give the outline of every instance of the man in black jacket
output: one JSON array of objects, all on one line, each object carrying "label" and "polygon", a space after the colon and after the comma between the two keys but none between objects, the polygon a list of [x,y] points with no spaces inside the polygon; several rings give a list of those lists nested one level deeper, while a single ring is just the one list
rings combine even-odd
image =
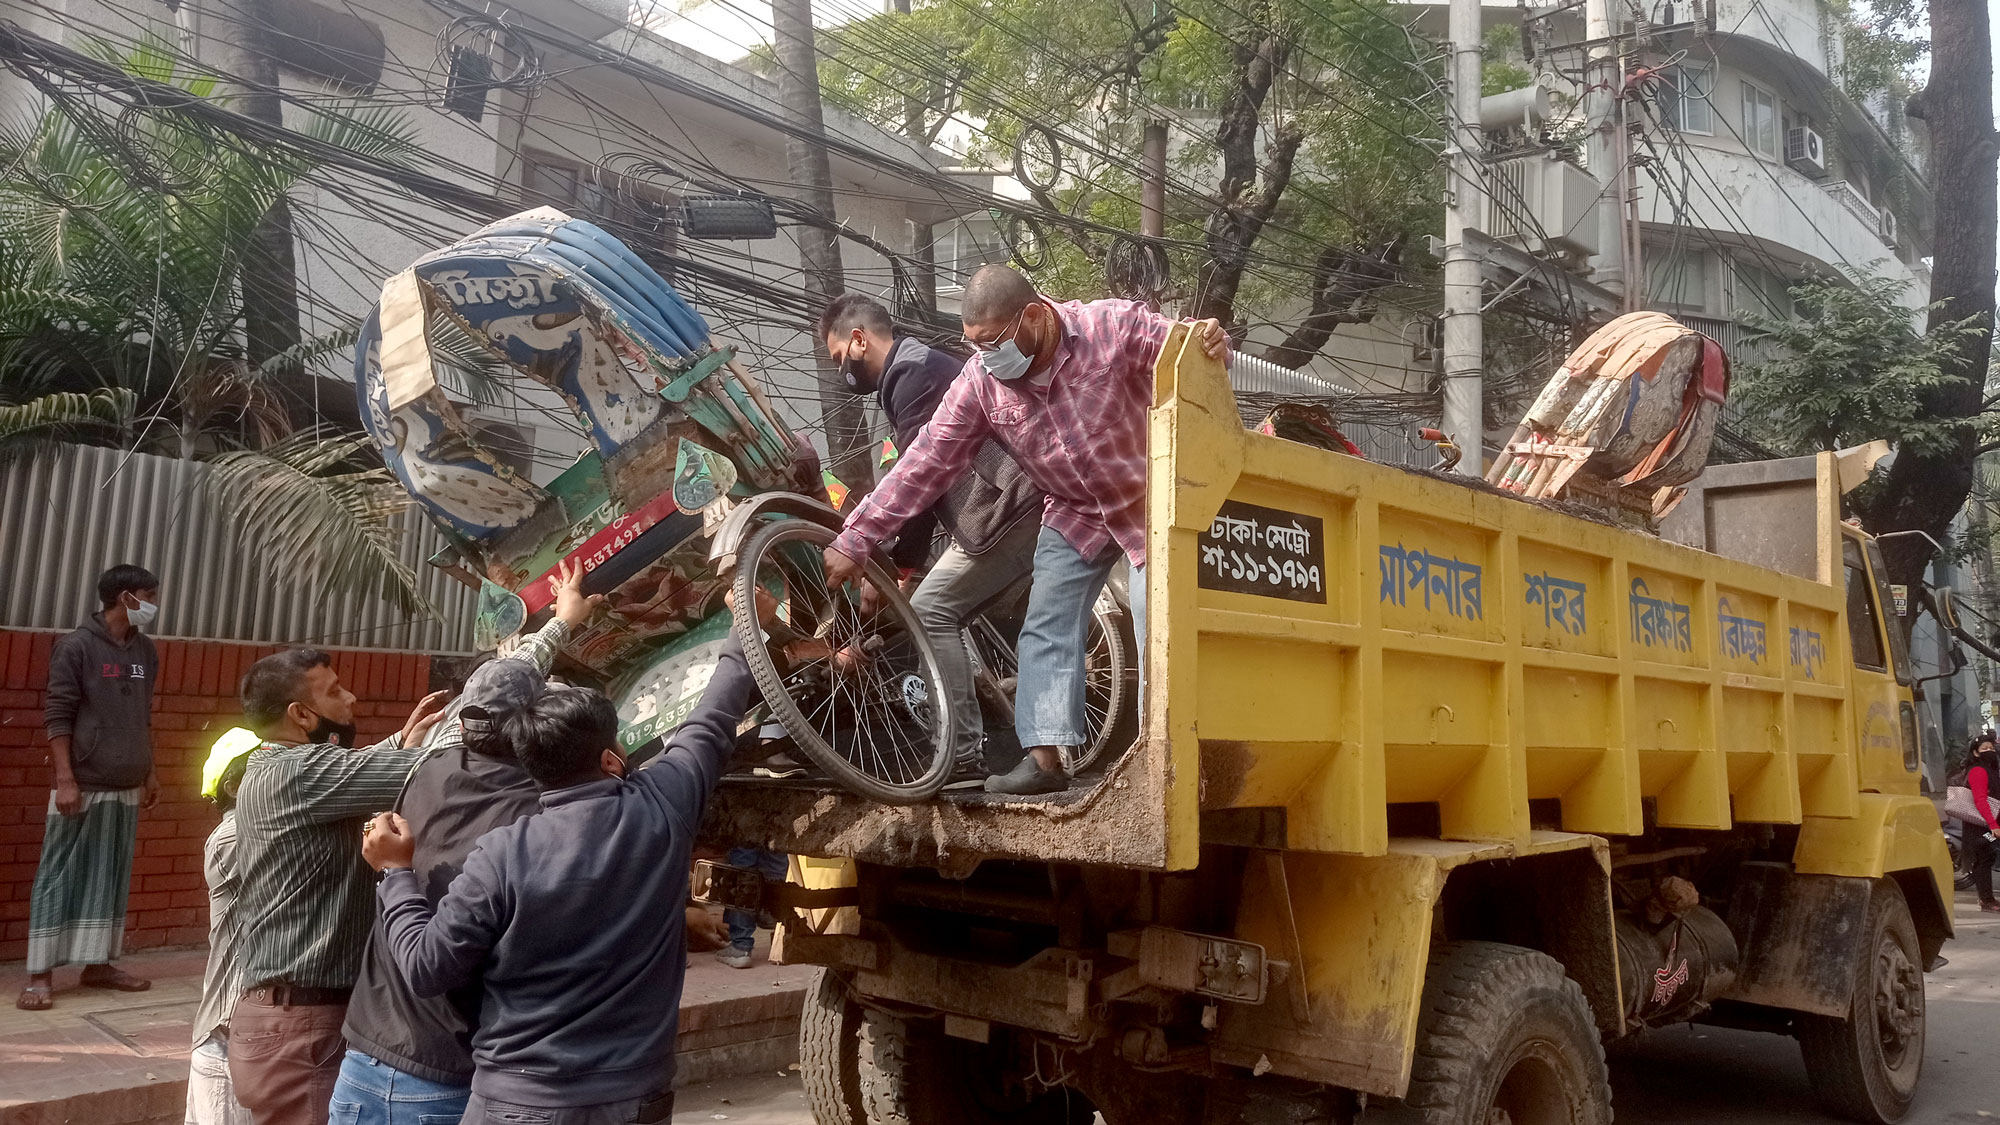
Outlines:
[{"label": "man in black jacket", "polygon": [[[942,525],[952,542],[912,595],[911,602],[932,642],[956,717],[955,756],[960,776],[973,777],[985,773],[982,757],[983,726],[962,631],[966,619],[1031,571],[1045,498],[1002,447],[990,440],[977,456],[973,469],[927,514],[904,525],[890,557],[907,572],[920,567],[928,556],[935,527]],[[964,360],[909,337],[896,337],[886,308],[866,295],[847,294],[831,302],[820,320],[820,335],[850,388],[861,394],[874,393],[895,432],[898,449],[907,449],[931,418],[948,387],[964,367]]]},{"label": "man in black jacket", "polygon": [[484,990],[471,1046],[475,1068],[465,1125],[533,1121],[546,1125],[605,1125],[669,1121],[678,1007],[685,973],[684,916],[692,840],[706,802],[734,747],[736,732],[752,695],[752,679],[739,645],[730,640],[699,705],[658,756],[630,774],[618,743],[616,708],[600,693],[575,687],[549,690],[508,720],[505,731],[523,765],[542,789],[540,814],[494,830],[480,840],[435,910],[412,871],[416,844],[407,824],[393,812],[378,815],[364,840],[364,856],[383,875],[378,889],[391,955],[416,995],[433,997],[478,981]]},{"label": "man in black jacket", "polygon": [[[420,840],[412,866],[424,898],[433,904],[441,900],[478,840],[488,832],[541,812],[539,789],[499,731],[500,724],[543,693],[546,675],[559,648],[587,621],[598,599],[582,594],[583,567],[563,563],[554,582],[555,617],[507,654],[476,668],[426,745],[429,753],[410,776],[396,807]],[[378,914],[342,1028],[348,1047],[332,1096],[331,1115],[345,1125],[394,1125],[463,1113],[475,1068],[470,1049],[471,1023],[480,999],[477,987],[437,996],[420,996],[411,990],[391,956],[385,924]]]}]

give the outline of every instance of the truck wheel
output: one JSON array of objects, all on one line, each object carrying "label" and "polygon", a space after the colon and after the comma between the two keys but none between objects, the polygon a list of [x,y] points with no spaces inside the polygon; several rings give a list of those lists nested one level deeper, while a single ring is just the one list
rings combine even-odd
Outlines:
[{"label": "truck wheel", "polygon": [[849,998],[845,976],[825,968],[817,969],[808,987],[801,1016],[799,1045],[801,1078],[807,1104],[816,1125],[866,1125],[858,1067],[857,1035],[862,1009]]},{"label": "truck wheel", "polygon": [[1847,1016],[1800,1015],[1797,1027],[1804,1060],[1822,1105],[1831,1112],[1854,1121],[1884,1125],[1900,1120],[1909,1108],[1920,1075],[1925,1038],[1925,999],[1918,939],[1906,901],[1892,882],[1878,879],[1869,902],[1866,954],[1858,970]]},{"label": "truck wheel", "polygon": [[1416,1055],[1405,1105],[1420,1112],[1423,1125],[1611,1125],[1610,1089],[1599,1034],[1580,988],[1553,958],[1532,949],[1495,943],[1467,941],[1435,945],[1427,968]]},{"label": "truck wheel", "polygon": [[932,1021],[903,1020],[864,1009],[860,1022],[858,1069],[867,1125],[1087,1125],[1094,1116],[1094,1109],[1081,1094],[1066,1088],[1030,1094],[1023,1083],[1012,1081],[995,1046],[947,1038]]}]

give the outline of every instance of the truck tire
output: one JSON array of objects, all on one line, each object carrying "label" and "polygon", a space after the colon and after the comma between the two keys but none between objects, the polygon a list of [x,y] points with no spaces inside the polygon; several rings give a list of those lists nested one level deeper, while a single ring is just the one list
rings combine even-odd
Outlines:
[{"label": "truck tire", "polygon": [[1402,1104],[1418,1112],[1423,1125],[1611,1125],[1610,1082],[1598,1031],[1581,989],[1554,959],[1536,950],[1496,943],[1467,941],[1437,944],[1428,962],[1412,1078]]},{"label": "truck tire", "polygon": [[866,1125],[1088,1125],[1095,1113],[1088,1100],[1071,1089],[1054,1089],[1032,1096],[1008,1087],[996,1053],[990,1046],[946,1037],[932,1020],[904,1020],[864,1008],[859,1025],[859,1075]]},{"label": "truck tire", "polygon": [[1900,1120],[1908,1110],[1920,1075],[1925,1038],[1925,999],[1918,939],[1908,906],[1899,889],[1889,880],[1876,880],[1870,900],[1864,961],[1858,967],[1849,1012],[1843,1017],[1801,1014],[1797,1026],[1803,1057],[1822,1105],[1830,1112],[1854,1121],[1883,1125]]},{"label": "truck tire", "polygon": [[857,1035],[862,1009],[850,999],[844,975],[822,967],[816,970],[807,990],[801,1016],[799,1046],[801,1078],[806,1101],[816,1125],[866,1125],[858,1067]]}]

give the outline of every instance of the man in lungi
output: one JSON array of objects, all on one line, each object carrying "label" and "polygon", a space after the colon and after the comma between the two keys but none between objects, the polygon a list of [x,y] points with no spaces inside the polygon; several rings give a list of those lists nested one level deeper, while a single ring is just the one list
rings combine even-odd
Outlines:
[{"label": "man in lungi", "polygon": [[28,982],[17,998],[17,1008],[42,1011],[52,1005],[52,970],[61,965],[80,964],[82,986],[134,992],[147,990],[151,984],[112,965],[122,952],[129,886],[139,810],[157,802],[160,786],[154,769],[150,713],[159,660],[153,642],[144,632],[157,618],[159,580],[145,568],[123,563],[104,572],[97,583],[101,609],[53,645],[43,714],[54,775],[40,860],[31,895],[27,958]]}]

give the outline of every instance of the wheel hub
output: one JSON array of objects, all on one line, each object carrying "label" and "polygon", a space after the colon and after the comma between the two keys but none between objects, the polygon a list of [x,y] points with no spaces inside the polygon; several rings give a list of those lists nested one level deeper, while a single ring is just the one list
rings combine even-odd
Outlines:
[{"label": "wheel hub", "polygon": [[926,682],[922,676],[914,673],[908,673],[899,678],[896,686],[904,707],[918,723],[928,725],[930,721],[930,693]]},{"label": "wheel hub", "polygon": [[1924,995],[1921,974],[1898,942],[1886,934],[1877,955],[1875,1002],[1878,1031],[1885,1058],[1892,1066],[1898,1065],[1914,1039],[1922,1033],[1924,1014]]}]

